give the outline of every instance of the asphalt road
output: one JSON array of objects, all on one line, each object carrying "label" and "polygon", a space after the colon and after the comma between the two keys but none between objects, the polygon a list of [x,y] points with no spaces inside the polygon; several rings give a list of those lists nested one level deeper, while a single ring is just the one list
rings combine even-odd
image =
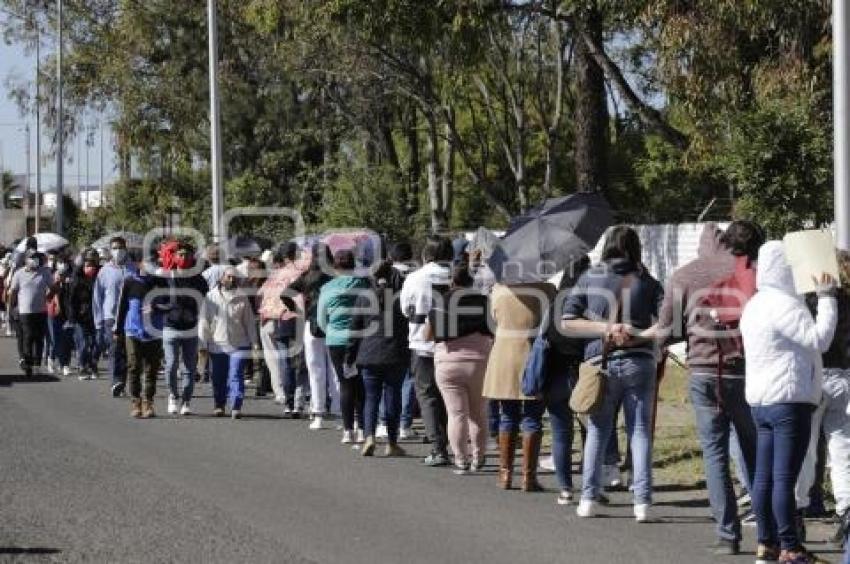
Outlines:
[{"label": "asphalt road", "polygon": [[[703,494],[659,485],[655,511],[657,522],[639,525],[632,520],[628,493],[614,493],[606,518],[578,520],[574,507],[556,506],[554,476],[542,477],[547,493],[531,494],[496,489],[494,456],[483,474],[459,477],[447,469],[427,469],[418,462],[427,446],[407,443],[409,459],[366,459],[342,444],[336,431],[308,431],[306,421],[281,420],[275,405],[267,399],[248,399],[243,420],[213,419],[209,386],[201,385],[193,406],[199,415],[183,418],[166,416],[162,386],[157,398],[158,419],[131,420],[127,400],[111,398],[107,379],[89,382],[43,378],[41,382],[23,382],[17,373],[12,340],[1,339],[0,352],[0,562],[213,562],[462,564],[529,563],[716,563],[707,548],[715,540]],[[730,562],[752,562],[751,555],[726,560]]]}]

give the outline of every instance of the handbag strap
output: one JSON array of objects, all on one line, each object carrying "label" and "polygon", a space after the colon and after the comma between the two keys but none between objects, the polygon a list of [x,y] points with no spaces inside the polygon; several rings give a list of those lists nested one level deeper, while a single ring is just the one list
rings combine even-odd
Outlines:
[{"label": "handbag strap", "polygon": [[[622,320],[623,298],[623,293],[631,288],[635,276],[631,274],[626,274],[621,281],[618,292],[615,297],[616,301],[616,312],[615,323],[620,323]],[[601,366],[603,370],[607,369],[608,358],[611,351],[611,343],[606,336],[603,336],[603,344]]]}]

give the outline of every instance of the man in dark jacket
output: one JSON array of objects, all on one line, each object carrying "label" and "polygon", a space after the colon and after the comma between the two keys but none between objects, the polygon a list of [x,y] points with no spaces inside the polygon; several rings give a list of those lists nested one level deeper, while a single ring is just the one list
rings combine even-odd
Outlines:
[{"label": "man in dark jacket", "polygon": [[754,473],[756,445],[756,429],[745,397],[743,357],[729,357],[718,367],[720,356],[717,339],[704,331],[704,322],[697,313],[701,306],[700,296],[705,297],[711,287],[734,273],[737,257],[750,257],[750,268],[755,269],[755,259],[764,240],[762,228],[751,222],[735,221],[723,233],[713,224],[706,225],[700,241],[698,258],[677,270],[670,280],[659,315],[659,323],[649,332],[672,341],[687,339],[690,376],[690,398],[694,407],[701,444],[712,513],[717,524],[718,542],[715,549],[717,555],[739,554],[741,527],[729,466],[730,429],[734,427],[743,454],[746,478],[749,483]]},{"label": "man in dark jacket", "polygon": [[[199,309],[209,289],[195,261],[194,250],[188,243],[180,242],[173,245],[166,243],[161,254],[164,271],[163,275],[168,291],[168,300],[162,336],[165,360],[165,376],[170,393],[167,411],[171,414],[191,415],[191,402],[196,374],[199,343],[198,336]],[[181,388],[178,388],[177,374],[181,357],[184,369],[181,375]]]}]

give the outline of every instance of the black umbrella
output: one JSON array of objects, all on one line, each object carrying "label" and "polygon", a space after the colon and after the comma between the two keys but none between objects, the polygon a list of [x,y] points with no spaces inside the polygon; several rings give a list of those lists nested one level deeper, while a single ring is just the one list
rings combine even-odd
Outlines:
[{"label": "black umbrella", "polygon": [[512,284],[546,281],[592,249],[613,221],[612,211],[603,196],[597,193],[579,193],[570,196],[549,199],[524,215],[513,218],[509,229],[502,240],[498,242],[488,264],[498,281]]}]

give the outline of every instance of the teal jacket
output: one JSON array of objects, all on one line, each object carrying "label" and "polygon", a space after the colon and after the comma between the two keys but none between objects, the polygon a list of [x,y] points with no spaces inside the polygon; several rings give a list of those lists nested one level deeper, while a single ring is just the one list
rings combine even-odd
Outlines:
[{"label": "teal jacket", "polygon": [[348,276],[339,276],[322,286],[319,297],[317,311],[317,323],[326,336],[326,345],[331,346],[348,346],[351,342],[350,334],[354,318],[352,310],[359,295],[371,285],[368,278]]}]

